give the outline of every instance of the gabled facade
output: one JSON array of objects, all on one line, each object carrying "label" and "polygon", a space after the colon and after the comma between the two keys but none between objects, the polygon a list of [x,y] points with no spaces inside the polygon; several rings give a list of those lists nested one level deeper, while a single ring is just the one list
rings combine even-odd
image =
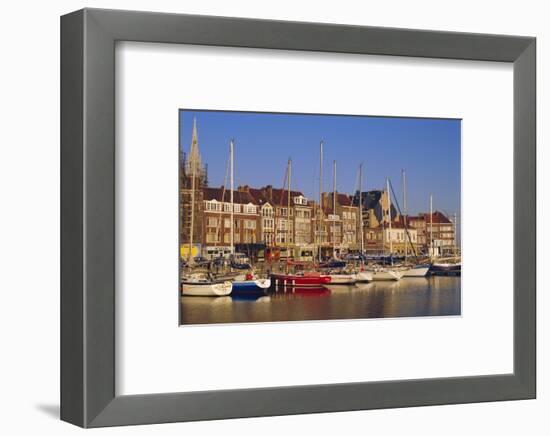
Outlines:
[{"label": "gabled facade", "polygon": [[418,233],[419,246],[423,253],[430,254],[434,256],[438,256],[453,255],[457,250],[456,244],[455,225],[446,215],[439,211],[435,211],[432,215],[428,214],[421,214],[409,217],[410,226],[416,229]]},{"label": "gabled facade", "polygon": [[216,257],[231,251],[231,229],[233,225],[233,246],[240,244],[255,244],[260,241],[261,231],[261,209],[254,198],[250,193],[246,185],[233,192],[233,222],[231,222],[231,192],[223,187],[215,188],[203,188],[203,233],[202,237],[203,245],[203,255],[210,257]]}]

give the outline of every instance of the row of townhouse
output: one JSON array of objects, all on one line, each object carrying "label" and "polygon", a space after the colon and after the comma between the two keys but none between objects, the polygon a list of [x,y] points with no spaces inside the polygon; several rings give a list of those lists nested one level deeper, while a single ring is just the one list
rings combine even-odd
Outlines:
[{"label": "row of townhouse", "polygon": [[456,217],[452,220],[440,211],[436,211],[430,215],[429,213],[423,213],[408,218],[408,224],[410,228],[416,229],[418,236],[419,245],[422,249],[423,253],[435,256],[445,256],[457,254],[459,250],[458,245],[456,227]]},{"label": "row of townhouse", "polygon": [[[427,254],[431,245],[434,254],[440,255],[449,254],[455,250],[455,232],[453,222],[437,210],[430,219],[429,213],[407,217],[406,224],[403,216],[398,215],[393,207],[388,208],[386,191],[368,191],[368,197],[376,200],[368,205],[363,202],[362,212],[353,197],[343,194],[326,193],[322,197],[323,208],[319,208],[319,203],[308,199],[301,192],[278,189],[268,185],[259,189],[242,186],[233,192],[233,215],[231,211],[231,192],[224,188],[203,187],[196,193],[194,241],[200,248],[203,255],[213,257],[230,253],[231,242],[235,246],[262,244],[268,247],[308,247],[317,254],[319,246],[323,257],[362,249],[369,254],[393,253],[397,255],[410,254]],[[231,228],[233,224],[233,241],[231,241]],[[364,221],[361,229],[361,217]]]},{"label": "row of townhouse", "polygon": [[[233,192],[233,207],[230,191],[222,187],[208,187],[207,165],[203,164],[199,150],[196,120],[194,120],[191,144],[188,154],[183,153],[180,162],[180,248],[182,257],[202,255],[210,257],[230,253],[232,241],[234,246],[297,247],[308,247],[317,255],[319,246],[324,257],[348,251],[363,250],[371,254],[392,253],[396,254],[415,253],[443,255],[456,251],[455,225],[441,212],[411,216],[405,220],[391,203],[386,190],[373,190],[350,196],[339,193],[323,193],[320,203],[306,198],[302,192],[274,188],[270,185],[258,189],[247,186],[240,187]],[[233,242],[230,234],[233,227]]]},{"label": "row of townhouse", "polygon": [[204,186],[196,197],[201,198],[202,204],[198,209],[197,220],[201,222],[202,237],[194,240],[202,245],[204,254],[211,257],[227,253],[231,245],[231,216],[233,216],[233,245],[252,244],[263,244],[268,247],[321,247],[326,253],[335,249],[339,252],[358,249],[357,235],[359,223],[357,206],[353,206],[349,196],[342,194],[327,194],[323,195],[323,209],[322,214],[317,202],[307,199],[302,192],[274,188],[269,185],[258,189],[243,185],[233,192],[233,215],[231,211],[231,192],[223,187],[215,188]]},{"label": "row of townhouse", "polygon": [[[301,192],[278,189],[268,185],[259,189],[242,186],[233,192],[233,215],[231,211],[231,192],[225,188],[202,187],[196,192],[194,241],[204,256],[213,257],[230,254],[231,246],[262,245],[269,247],[307,247],[317,255],[319,246],[323,257],[362,249],[369,254],[427,254],[431,245],[433,253],[439,255],[449,254],[455,250],[455,236],[454,223],[438,210],[432,217],[428,214],[407,217],[406,224],[403,216],[398,215],[395,209],[387,205],[387,195],[385,191],[368,191],[366,198],[375,199],[360,210],[357,199],[344,194],[327,193],[322,196],[322,209],[319,203],[308,199]],[[182,243],[187,242],[185,237],[190,231],[182,232]],[[233,225],[233,241],[231,241],[231,229]],[[361,217],[364,221],[361,230]]]},{"label": "row of townhouse", "polygon": [[[419,215],[403,217],[389,201],[387,190],[373,190],[362,193],[361,203],[363,208],[363,235],[364,239],[363,248],[369,254],[383,254],[392,253],[398,255],[427,255],[442,256],[456,254],[458,250],[458,245],[456,235],[456,223],[452,221],[446,215],[439,211],[435,211],[432,215],[428,213],[420,213]],[[354,205],[360,204],[357,194],[352,200]]]}]

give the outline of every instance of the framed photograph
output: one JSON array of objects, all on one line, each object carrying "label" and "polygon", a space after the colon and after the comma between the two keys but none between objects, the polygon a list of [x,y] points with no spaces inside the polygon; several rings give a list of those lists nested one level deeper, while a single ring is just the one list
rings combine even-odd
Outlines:
[{"label": "framed photograph", "polygon": [[[460,207],[461,119],[439,119],[192,110],[180,110],[180,325],[198,324],[461,315],[461,269],[458,219]],[[431,188],[436,189],[441,202],[439,210],[434,209]],[[412,173],[418,188],[407,190],[407,175]],[[397,175],[397,185],[387,174]],[[262,154],[257,153],[259,140],[262,145]],[[359,160],[365,157],[372,166]]]},{"label": "framed photograph", "polygon": [[83,427],[93,427],[536,398],[536,235],[535,142],[536,122],[535,38],[528,37],[458,33],[154,13],[85,9],[61,17],[61,195],[62,199],[61,282],[61,419]]}]

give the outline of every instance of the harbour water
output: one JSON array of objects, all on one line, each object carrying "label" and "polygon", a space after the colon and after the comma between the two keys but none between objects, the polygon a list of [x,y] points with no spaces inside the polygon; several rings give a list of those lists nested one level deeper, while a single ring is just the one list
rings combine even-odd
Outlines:
[{"label": "harbour water", "polygon": [[353,285],[334,285],[317,289],[270,289],[269,293],[250,296],[205,297],[184,296],[180,297],[180,324],[203,324],[319,320],[332,320],[461,315],[461,277],[430,276],[425,278],[405,278],[395,282],[376,282]]}]

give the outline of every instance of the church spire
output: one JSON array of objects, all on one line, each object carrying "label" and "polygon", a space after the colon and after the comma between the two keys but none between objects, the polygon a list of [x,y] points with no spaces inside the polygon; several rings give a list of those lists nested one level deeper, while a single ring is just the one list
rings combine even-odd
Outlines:
[{"label": "church spire", "polygon": [[196,117],[194,117],[193,122],[192,138],[187,163],[187,170],[188,174],[192,174],[201,175],[202,171],[201,157],[199,152],[197,128]]}]

